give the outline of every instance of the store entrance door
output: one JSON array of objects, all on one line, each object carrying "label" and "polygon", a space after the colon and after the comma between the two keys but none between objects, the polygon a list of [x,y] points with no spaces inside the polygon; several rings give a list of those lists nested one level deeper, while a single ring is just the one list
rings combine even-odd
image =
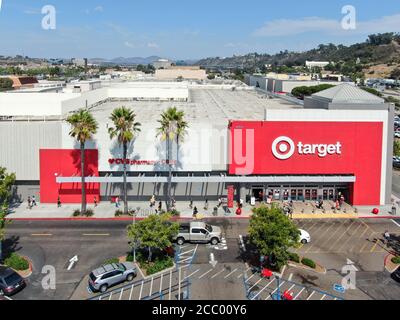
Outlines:
[{"label": "store entrance door", "polygon": [[255,201],[261,202],[263,201],[264,191],[262,188],[252,188],[252,197],[253,197],[257,200]]}]

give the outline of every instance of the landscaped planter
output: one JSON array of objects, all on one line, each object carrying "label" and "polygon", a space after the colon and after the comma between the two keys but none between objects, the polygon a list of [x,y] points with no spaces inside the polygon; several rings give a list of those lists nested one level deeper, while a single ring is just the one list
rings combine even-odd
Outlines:
[{"label": "landscaped planter", "polygon": [[[33,268],[31,260],[28,257],[24,256],[18,255],[14,252],[9,258],[5,260],[5,265],[11,268],[20,275],[22,276],[20,277],[26,278],[30,276],[32,274]],[[27,268],[20,268],[22,267],[17,265],[19,264],[14,262],[17,259],[21,261],[21,260],[25,260],[26,264],[27,264]]]},{"label": "landscaped planter", "polygon": [[288,265],[293,267],[308,270],[313,271],[321,274],[325,274],[327,270],[326,269],[326,268],[319,264],[315,262],[315,268],[311,268],[310,266],[305,265],[305,264],[301,262],[308,258],[300,257],[300,263],[289,261]]}]

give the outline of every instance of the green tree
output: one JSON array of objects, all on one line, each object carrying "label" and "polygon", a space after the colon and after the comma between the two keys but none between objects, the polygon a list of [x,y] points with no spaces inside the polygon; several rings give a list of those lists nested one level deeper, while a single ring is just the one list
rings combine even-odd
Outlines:
[{"label": "green tree", "polygon": [[0,78],[0,91],[3,91],[12,89],[13,83],[13,81],[11,79],[7,78]]},{"label": "green tree", "polygon": [[284,214],[283,210],[275,206],[269,208],[264,206],[253,210],[254,213],[250,220],[250,225],[249,232],[252,243],[258,248],[260,255],[262,255],[270,258],[270,261],[275,261],[278,269],[287,264],[289,257],[289,247],[297,246],[300,238],[300,232],[295,224]]},{"label": "green tree", "polygon": [[16,177],[14,173],[8,173],[6,169],[0,166],[0,261],[2,261],[2,242],[5,237],[5,228],[8,222],[6,219],[6,216],[8,212],[10,197],[11,199],[11,194],[12,186],[14,185]]},{"label": "green tree", "polygon": [[177,143],[178,151],[179,149],[179,143],[182,142],[187,132],[188,124],[185,120],[185,116],[184,111],[180,111],[175,107],[171,107],[161,114],[161,119],[157,121],[162,125],[157,129],[157,137],[161,137],[161,140],[166,142],[167,157],[168,169],[169,173],[168,178],[167,205],[168,212],[171,208],[171,197],[172,175],[172,165],[171,146],[174,141]]},{"label": "green tree", "polygon": [[399,157],[400,157],[400,141],[396,139],[394,142],[393,152],[394,156]]},{"label": "green tree", "polygon": [[81,174],[82,194],[81,213],[84,214],[86,213],[86,196],[85,173],[85,145],[86,141],[92,139],[97,132],[98,124],[91,113],[87,110],[81,109],[76,112],[67,118],[67,122],[71,125],[71,130],[69,135],[74,138],[80,143],[81,159]]},{"label": "green tree", "polygon": [[138,122],[136,122],[136,114],[130,109],[125,107],[115,108],[110,117],[114,124],[114,127],[110,128],[109,129],[110,140],[111,139],[117,138],[118,142],[123,148],[123,174],[124,208],[124,213],[128,214],[127,187],[127,162],[126,164],[127,156],[128,146],[134,139],[136,134],[142,130],[140,130],[141,124]]},{"label": "green tree", "polygon": [[132,239],[131,243],[138,243],[139,248],[146,248],[148,251],[148,261],[152,262],[152,252],[155,250],[163,250],[168,247],[172,246],[173,239],[176,237],[179,231],[179,224],[170,221],[172,215],[168,214],[163,214],[159,215],[152,215],[145,219],[127,227],[127,235],[129,239]]}]

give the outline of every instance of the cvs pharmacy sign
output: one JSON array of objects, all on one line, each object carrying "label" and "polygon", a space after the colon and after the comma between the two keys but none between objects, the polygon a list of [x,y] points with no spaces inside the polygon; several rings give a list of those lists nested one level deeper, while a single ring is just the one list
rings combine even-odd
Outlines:
[{"label": "cvs pharmacy sign", "polygon": [[297,145],[291,138],[284,136],[280,136],[273,141],[272,146],[272,152],[275,157],[280,160],[286,160],[292,157],[296,152],[300,155],[317,155],[321,158],[324,158],[330,155],[342,155],[342,146],[341,142],[337,142],[334,144],[308,144],[301,142],[297,142]]}]

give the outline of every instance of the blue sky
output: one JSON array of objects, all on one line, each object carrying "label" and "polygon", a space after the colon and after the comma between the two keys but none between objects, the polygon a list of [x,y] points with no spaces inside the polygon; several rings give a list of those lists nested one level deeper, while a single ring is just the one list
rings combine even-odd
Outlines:
[{"label": "blue sky", "polygon": [[[400,32],[400,1],[396,0],[373,1],[367,0],[324,1],[320,0],[283,0],[279,1],[261,0],[243,1],[229,0],[204,0],[198,1],[186,0],[154,0],[150,1],[126,0],[86,0],[82,1],[52,0],[0,0],[2,7],[0,13],[0,55],[10,55],[21,54],[33,57],[72,57],[107,58],[157,55],[163,57],[177,59],[194,59],[212,56],[222,57],[251,52],[274,53],[284,49],[300,51],[312,48],[321,43],[349,44],[365,40],[368,34],[389,31]],[[343,16],[341,8],[346,5],[355,6],[357,22],[355,30],[344,30],[340,27]],[[54,5],[56,12],[56,30],[43,30],[41,26],[43,16],[41,12],[43,5]]]}]

